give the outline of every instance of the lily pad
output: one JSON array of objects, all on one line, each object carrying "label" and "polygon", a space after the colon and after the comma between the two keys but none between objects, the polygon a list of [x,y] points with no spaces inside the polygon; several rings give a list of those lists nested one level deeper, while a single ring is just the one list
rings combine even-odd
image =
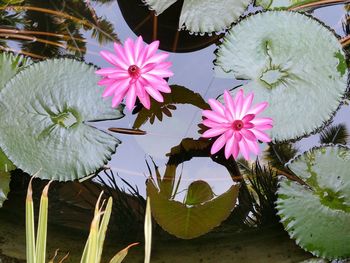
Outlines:
[{"label": "lily pad", "polygon": [[265,9],[284,8],[286,8],[286,9],[301,5],[306,5],[310,3],[317,2],[321,2],[318,0],[275,0],[258,0],[254,3],[258,6],[262,6]]},{"label": "lily pad", "polygon": [[2,207],[3,203],[7,198],[7,195],[10,189],[9,187],[10,179],[10,174],[11,173],[7,172],[0,171],[0,208]]},{"label": "lily pad", "polygon": [[0,127],[2,131],[0,135],[0,145],[4,152],[15,165],[27,173],[32,174],[40,170],[39,178],[52,179],[62,181],[72,180],[84,177],[94,172],[108,162],[120,141],[107,133],[91,126],[86,122],[113,119],[118,119],[124,116],[122,112],[122,106],[116,109],[111,108],[109,102],[102,99],[102,90],[96,85],[99,79],[94,72],[97,68],[75,60],[66,58],[49,60],[34,64],[18,73],[15,77],[11,79],[0,93]]},{"label": "lily pad", "polygon": [[[201,33],[219,32],[225,30],[233,23],[237,21],[247,8],[252,1],[250,0],[184,0],[179,22],[179,28],[184,28],[192,32]],[[176,2],[176,0],[143,0],[149,7],[150,9],[155,11],[157,15],[161,14],[168,8]]]},{"label": "lily pad", "polygon": [[282,222],[291,237],[296,240],[298,245],[317,256],[329,259],[344,259],[350,257],[350,156],[350,147],[329,145],[313,149],[297,157],[287,165],[306,185],[303,185],[297,182],[281,177],[278,192],[277,209]]},{"label": "lily pad", "polygon": [[21,55],[14,55],[13,53],[5,52],[1,52],[0,55],[0,90],[4,87],[7,82],[22,69],[31,64],[32,62],[30,58],[27,58]]},{"label": "lily pad", "polygon": [[270,104],[263,114],[274,119],[274,127],[268,132],[274,141],[294,140],[317,131],[325,122],[329,121],[338,108],[347,89],[348,71],[345,61],[345,54],[340,43],[334,33],[312,17],[300,13],[284,11],[268,11],[249,16],[241,21],[231,29],[218,49],[215,64],[238,79],[252,80],[242,88],[247,92],[254,92],[256,102],[266,101]]},{"label": "lily pad", "polygon": [[147,192],[149,197],[150,197],[152,209],[152,213],[159,225],[161,225],[164,230],[180,238],[187,239],[191,239],[202,235],[208,232],[217,226],[228,217],[235,206],[236,200],[238,196],[239,189],[239,185],[234,185],[227,191],[221,195],[205,203],[191,206],[185,204],[165,197],[156,187],[150,179],[147,184]]}]

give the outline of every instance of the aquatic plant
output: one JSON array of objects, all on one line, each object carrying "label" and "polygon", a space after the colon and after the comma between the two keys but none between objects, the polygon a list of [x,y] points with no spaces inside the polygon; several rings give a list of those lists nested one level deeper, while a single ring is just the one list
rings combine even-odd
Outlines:
[{"label": "aquatic plant", "polygon": [[252,107],[252,102],[254,98],[254,93],[250,93],[245,98],[241,88],[233,100],[227,89],[224,93],[225,106],[216,100],[212,99],[208,101],[212,110],[204,110],[202,113],[205,118],[202,123],[209,128],[209,129],[203,133],[202,137],[206,138],[210,138],[219,136],[212,145],[211,154],[215,154],[225,146],[225,156],[227,160],[231,155],[236,159],[240,151],[246,160],[250,160],[249,156],[251,152],[257,155],[259,152],[259,148],[257,142],[259,140],[263,142],[270,142],[271,140],[268,135],[263,132],[264,131],[272,128],[272,118],[257,118],[256,116],[266,109],[269,103],[261,102]]},{"label": "aquatic plant", "polygon": [[[32,182],[30,181],[28,186],[26,202],[26,254],[28,263],[46,263],[46,257],[47,230],[48,218],[48,191],[51,182],[46,185],[41,195],[37,234],[35,235],[34,207],[32,195]],[[91,223],[89,236],[83,251],[80,263],[97,263],[101,262],[104,243],[109,222],[112,211],[112,200],[111,196],[105,206],[105,200],[101,200],[102,192],[96,203],[93,219]],[[151,210],[150,203],[148,199],[146,208],[144,230],[145,228],[145,263],[149,263],[151,254],[152,231]],[[128,253],[128,250],[133,246],[137,245],[139,243],[133,243],[116,254],[109,262],[112,263],[121,263]],[[69,253],[63,258],[58,262],[63,262],[69,255]],[[55,256],[49,262],[53,263],[57,255],[57,250]]]},{"label": "aquatic plant", "polygon": [[169,56],[165,52],[156,54],[159,45],[159,41],[155,41],[150,44],[144,46],[142,37],[140,35],[134,43],[129,37],[125,42],[123,47],[115,42],[114,47],[116,55],[107,51],[101,51],[100,53],[103,58],[114,66],[111,68],[104,68],[96,71],[96,74],[105,77],[99,81],[99,85],[107,86],[102,97],[113,96],[112,107],[117,107],[126,95],[126,107],[130,110],[134,107],[137,97],[145,108],[150,109],[151,105],[150,100],[150,96],[159,102],[163,102],[164,100],[160,92],[167,93],[171,92],[169,85],[164,79],[174,75],[168,68],[173,64],[163,61]]},{"label": "aquatic plant", "polygon": [[[207,33],[223,31],[233,23],[237,21],[247,8],[251,1],[249,0],[222,0],[218,1],[206,0],[184,0],[181,13],[179,20],[179,29],[184,28],[192,32],[201,33]],[[178,0],[141,0],[145,3],[153,10],[159,15],[162,13]]]},{"label": "aquatic plant", "polygon": [[27,173],[33,173],[41,168],[40,178],[44,178],[65,181],[81,178],[93,173],[107,163],[120,141],[107,133],[91,126],[86,122],[113,119],[123,118],[123,104],[115,109],[110,108],[109,103],[100,99],[102,93],[96,84],[99,78],[94,73],[95,67],[73,59],[62,58],[39,62],[23,69],[9,81],[1,91],[0,96],[1,104],[0,108],[1,128],[4,132],[0,133],[0,146],[13,163]]},{"label": "aquatic plant", "polygon": [[339,145],[325,145],[313,149],[300,155],[288,163],[288,167],[303,181],[299,182],[289,180],[284,177],[280,177],[279,182],[277,206],[279,216],[290,236],[295,239],[298,245],[317,256],[323,257],[329,259],[345,259],[350,257],[350,204],[350,194],[349,171],[350,150],[348,147]]},{"label": "aquatic plant", "polygon": [[[250,80],[244,87],[245,92],[254,92],[256,101],[267,101],[270,105],[266,110],[265,114],[274,120],[274,127],[268,132],[274,142],[280,142],[297,139],[318,131],[325,123],[329,122],[342,101],[347,89],[348,69],[345,60],[345,54],[339,41],[333,32],[312,17],[297,12],[279,11],[268,11],[249,16],[243,19],[229,31],[216,53],[217,58],[215,64],[226,72],[233,78]],[[314,43],[315,47],[309,48],[310,43]],[[232,94],[236,93],[238,89],[233,89]],[[303,24],[302,31],[299,24]]]}]

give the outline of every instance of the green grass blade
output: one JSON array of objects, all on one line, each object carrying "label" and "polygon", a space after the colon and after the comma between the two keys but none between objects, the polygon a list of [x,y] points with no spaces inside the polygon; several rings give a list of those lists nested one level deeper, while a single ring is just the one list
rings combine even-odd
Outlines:
[{"label": "green grass blade", "polygon": [[131,244],[122,250],[117,253],[110,261],[109,263],[121,263],[127,255],[128,254],[128,250],[132,247],[137,245],[140,243],[134,243],[132,244]]},{"label": "green grass blade", "polygon": [[48,210],[48,192],[51,181],[45,186],[43,190],[40,203],[39,217],[38,226],[38,231],[36,243],[36,251],[37,263],[45,263],[46,257],[46,248],[47,232]]},{"label": "green grass blade", "polygon": [[113,200],[111,196],[108,200],[108,202],[102,219],[101,222],[98,234],[98,247],[97,262],[100,262],[102,254],[103,249],[103,245],[105,240],[106,233],[109,221],[111,216]]},{"label": "green grass blade", "polygon": [[86,254],[84,255],[84,259],[83,263],[90,263],[95,262],[93,263],[98,263],[100,262],[96,261],[97,257],[98,247],[98,230],[99,226],[100,218],[102,214],[101,212],[98,212],[94,217],[91,224],[89,237],[87,243]]},{"label": "green grass blade", "polygon": [[145,217],[144,229],[145,239],[145,256],[144,263],[150,263],[151,254],[152,236],[152,219],[151,210],[150,199],[148,196],[147,201],[147,203]]},{"label": "green grass blade", "polygon": [[34,216],[34,211],[32,195],[32,181],[34,177],[32,177],[29,183],[27,192],[26,203],[26,254],[27,262],[30,263],[36,263],[35,239]]}]

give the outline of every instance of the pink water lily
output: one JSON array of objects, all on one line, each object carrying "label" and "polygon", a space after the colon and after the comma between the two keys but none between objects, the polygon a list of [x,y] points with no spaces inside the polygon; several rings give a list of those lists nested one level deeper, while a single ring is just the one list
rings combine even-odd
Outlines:
[{"label": "pink water lily", "polygon": [[145,108],[150,109],[151,104],[150,100],[150,96],[159,102],[163,102],[163,97],[161,92],[170,94],[171,90],[165,78],[172,76],[173,74],[169,69],[172,64],[164,61],[168,56],[167,52],[157,53],[159,45],[159,41],[155,41],[148,45],[144,45],[141,35],[135,42],[129,38],[125,41],[124,46],[114,43],[115,54],[107,51],[100,51],[101,56],[113,66],[111,67],[98,70],[95,73],[104,77],[97,84],[107,87],[103,93],[103,97],[113,96],[112,103],[112,107],[117,107],[126,96],[126,107],[130,110],[134,107],[137,96]]},{"label": "pink water lily", "polygon": [[252,107],[252,103],[254,96],[253,92],[244,97],[244,93],[242,89],[237,92],[237,93],[234,99],[226,89],[224,93],[224,98],[225,106],[215,99],[209,99],[209,104],[212,110],[204,110],[202,114],[207,119],[204,119],[203,124],[210,128],[201,136],[207,138],[218,137],[213,144],[211,150],[211,154],[215,154],[225,146],[225,156],[227,160],[231,155],[236,159],[240,151],[247,161],[251,152],[258,156],[259,151],[258,140],[265,142],[271,142],[270,137],[262,131],[272,128],[272,118],[261,118],[255,117],[259,114],[268,106],[268,102],[261,102]]}]

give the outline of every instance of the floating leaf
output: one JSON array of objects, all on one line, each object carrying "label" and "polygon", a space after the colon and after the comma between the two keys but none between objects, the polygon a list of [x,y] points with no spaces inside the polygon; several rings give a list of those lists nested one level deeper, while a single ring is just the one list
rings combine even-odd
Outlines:
[{"label": "floating leaf", "polygon": [[202,180],[198,180],[193,182],[189,185],[186,197],[184,203],[187,205],[196,205],[210,201],[213,197],[214,199],[214,193],[212,189],[208,183]]},{"label": "floating leaf", "polygon": [[110,135],[91,126],[86,122],[113,119],[123,118],[122,107],[111,109],[109,102],[103,101],[101,97],[102,90],[97,86],[98,78],[94,72],[95,68],[82,62],[66,58],[49,60],[34,64],[22,71],[12,78],[0,93],[0,112],[1,124],[0,145],[5,153],[14,164],[26,172],[32,174],[40,169],[40,178],[64,181],[77,179],[89,175],[108,162],[120,141]]},{"label": "floating leaf", "polygon": [[227,191],[221,195],[209,201],[202,204],[191,206],[190,207],[180,202],[170,199],[168,199],[161,193],[158,190],[150,179],[147,184],[147,193],[151,200],[152,212],[153,215],[158,224],[166,231],[180,238],[187,239],[192,239],[208,232],[217,226],[228,217],[235,206],[236,200],[238,195],[239,187],[238,185],[234,185]]},{"label": "floating leaf", "polygon": [[280,11],[268,11],[247,17],[232,28],[217,51],[217,59],[215,63],[225,71],[230,73],[238,79],[252,80],[242,88],[247,92],[253,91],[255,95],[255,102],[268,101],[269,105],[264,114],[274,120],[274,128],[269,132],[274,141],[282,141],[299,138],[314,132],[330,119],[338,108],[341,101],[347,89],[348,70],[345,63],[345,55],[337,38],[333,32],[311,17],[296,12]]},{"label": "floating leaf", "polygon": [[257,0],[255,4],[258,6],[262,6],[265,9],[284,8],[289,8],[301,5],[306,5],[310,3],[316,2],[320,2],[320,0]]},{"label": "floating leaf", "polygon": [[11,53],[5,52],[1,52],[0,55],[0,91],[4,87],[6,83],[22,69],[32,63],[30,59],[20,55],[15,55]]},{"label": "floating leaf", "polygon": [[10,173],[8,172],[0,171],[0,208],[2,207],[3,203],[7,198],[7,195],[10,189],[9,187],[10,181]]},{"label": "floating leaf", "polygon": [[331,145],[315,148],[299,156],[289,163],[288,167],[307,185],[302,185],[294,181],[290,181],[281,176],[278,192],[277,208],[283,224],[291,237],[294,238],[301,247],[317,256],[332,259],[350,258],[350,178],[349,174],[350,168],[350,149],[344,146],[336,146]]},{"label": "floating leaf", "polygon": [[1,150],[0,148],[0,172],[9,172],[15,169],[17,168],[14,165]]},{"label": "floating leaf", "polygon": [[[237,21],[247,8],[251,1],[249,0],[184,0],[179,22],[179,28],[183,28],[183,27],[192,32],[205,33],[217,32],[222,31],[229,27],[233,23]],[[159,15],[177,1],[175,0],[143,0],[147,5]]]},{"label": "floating leaf", "polygon": [[149,121],[152,125],[156,116],[160,122],[163,118],[163,113],[169,117],[172,117],[170,110],[175,110],[176,108],[175,104],[188,104],[193,105],[201,109],[209,109],[209,106],[201,96],[201,95],[190,90],[182,86],[171,85],[171,93],[163,94],[164,100],[163,104],[158,102],[151,98],[151,108],[148,110],[143,107],[138,114],[133,126],[134,130],[140,128],[145,122]]}]

